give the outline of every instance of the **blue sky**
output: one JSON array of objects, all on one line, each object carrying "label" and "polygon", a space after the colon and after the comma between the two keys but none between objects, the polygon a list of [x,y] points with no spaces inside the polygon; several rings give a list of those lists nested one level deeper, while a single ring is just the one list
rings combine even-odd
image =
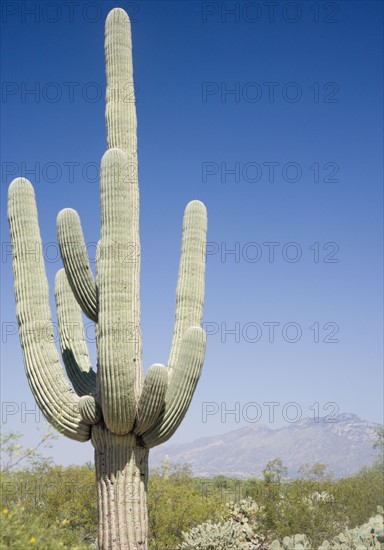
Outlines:
[{"label": "blue sky", "polygon": [[[190,199],[200,199],[208,206],[208,253],[204,323],[209,335],[205,367],[189,412],[171,442],[179,442],[235,429],[255,420],[256,410],[268,427],[281,426],[297,418],[351,412],[374,422],[383,422],[382,319],[382,2],[277,2],[275,6],[261,2],[151,2],[24,2],[2,1],[2,78],[1,175],[2,291],[1,297],[3,430],[16,429],[24,433],[27,445],[35,441],[44,421],[26,412],[35,406],[24,372],[19,341],[14,331],[16,320],[6,207],[7,187],[14,176],[28,176],[35,187],[53,306],[53,278],[61,264],[56,245],[56,215],[63,207],[73,207],[79,212],[92,260],[99,235],[99,197],[97,167],[106,147],[104,112],[105,71],[103,46],[105,16],[111,7],[121,6],[131,14],[135,84],[137,98],[142,261],[141,293],[144,366],[167,360],[172,333],[183,208]],[[92,458],[92,447],[60,438],[50,453],[58,463],[80,462]],[[275,402],[273,422],[269,416],[270,402]],[[12,407],[16,414],[3,414]],[[95,365],[92,343],[89,348]]]}]

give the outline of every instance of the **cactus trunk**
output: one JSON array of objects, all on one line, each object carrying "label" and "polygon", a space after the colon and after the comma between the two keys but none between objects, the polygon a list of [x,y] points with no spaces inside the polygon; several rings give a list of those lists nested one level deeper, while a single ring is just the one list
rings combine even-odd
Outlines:
[{"label": "cactus trunk", "polygon": [[148,525],[146,500],[147,492],[148,466],[148,450],[138,444],[136,436],[132,434],[121,436],[113,434],[106,429],[96,425],[92,431],[92,443],[95,449],[95,457],[98,503],[99,525],[98,537],[99,547],[105,550],[148,550]]}]

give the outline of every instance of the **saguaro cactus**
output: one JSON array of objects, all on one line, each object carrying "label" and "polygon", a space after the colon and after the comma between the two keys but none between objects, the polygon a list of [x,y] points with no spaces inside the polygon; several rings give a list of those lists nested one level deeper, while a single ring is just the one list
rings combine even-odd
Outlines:
[{"label": "saguaro cactus", "polygon": [[[48,290],[33,187],[27,179],[17,178],[10,184],[8,212],[12,244],[17,316],[26,372],[34,397],[47,420],[64,435],[78,441],[91,440],[94,447],[98,492],[99,526],[99,547],[103,549],[147,549],[147,514],[146,501],[149,449],[169,439],[181,422],[188,408],[201,372],[205,351],[205,334],[201,327],[205,268],[206,209],[200,201],[192,201],[186,207],[183,224],[181,256],[176,294],[176,312],[173,339],[167,368],[159,364],[152,365],[144,376],[141,359],[142,351],[140,326],[139,277],[140,273],[139,202],[135,103],[132,97],[133,77],[130,21],[124,10],[118,8],[111,11],[106,19],[105,48],[107,81],[106,114],[108,149],[101,162],[101,236],[98,249],[95,281],[91,272],[79,216],[73,209],[61,210],[57,220],[58,239],[64,266],[56,275],[55,291],[62,357],[72,389],[64,373],[54,341]],[[92,370],[82,328],[82,313],[95,322],[98,360],[97,370]]]}]

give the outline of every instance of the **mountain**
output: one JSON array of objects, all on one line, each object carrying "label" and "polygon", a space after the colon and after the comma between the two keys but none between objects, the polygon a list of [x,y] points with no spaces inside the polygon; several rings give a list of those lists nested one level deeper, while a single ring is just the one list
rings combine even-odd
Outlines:
[{"label": "mountain", "polygon": [[159,467],[167,454],[171,463],[180,464],[191,464],[195,476],[208,477],[223,475],[239,478],[252,477],[262,477],[262,471],[269,460],[280,458],[288,469],[289,477],[297,477],[300,465],[307,464],[322,463],[328,466],[327,472],[338,478],[354,474],[363,466],[370,466],[375,459],[374,443],[376,439],[376,429],[381,425],[363,420],[354,414],[345,413],[340,415],[332,422],[324,418],[311,419],[307,418],[280,428],[272,429],[264,425],[256,424],[238,429],[225,434],[201,438],[189,443],[169,445],[163,445],[152,450],[150,454],[150,466]]}]

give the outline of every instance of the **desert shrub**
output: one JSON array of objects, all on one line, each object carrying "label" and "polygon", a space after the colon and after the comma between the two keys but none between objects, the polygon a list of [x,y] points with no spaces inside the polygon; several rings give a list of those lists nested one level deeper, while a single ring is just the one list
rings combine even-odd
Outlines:
[{"label": "desert shrub", "polygon": [[3,508],[1,513],[0,522],[0,550],[26,550],[35,548],[39,550],[62,550],[67,549],[76,550],[88,550],[91,546],[74,540],[70,543],[67,536],[70,528],[70,520],[57,521],[53,523],[47,522],[44,517],[34,513],[28,513],[21,504],[17,504],[11,508]]},{"label": "desert shrub", "polygon": [[184,467],[172,467],[167,480],[158,472],[152,473],[149,479],[148,500],[149,524],[149,546],[151,550],[174,550],[180,545],[183,532],[191,530],[193,527],[209,520],[215,521],[220,519],[227,511],[225,504],[220,498],[219,493],[213,490],[207,495],[202,492],[191,476],[191,472]]}]

